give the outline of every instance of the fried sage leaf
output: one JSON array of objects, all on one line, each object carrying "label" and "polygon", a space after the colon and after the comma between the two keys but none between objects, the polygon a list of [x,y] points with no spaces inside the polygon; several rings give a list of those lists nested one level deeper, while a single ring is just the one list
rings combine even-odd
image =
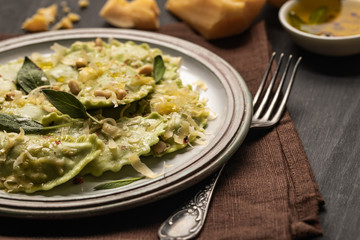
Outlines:
[{"label": "fried sage leaf", "polygon": [[94,189],[96,190],[111,189],[120,187],[125,186],[139,180],[144,178],[144,176],[140,177],[132,178],[128,178],[109,182],[108,182],[95,186]]},{"label": "fried sage leaf", "polygon": [[68,114],[70,117],[75,118],[87,119],[89,117],[85,107],[84,106],[75,96],[69,93],[63,91],[59,91],[47,89],[42,90],[42,91],[51,104],[53,104],[55,108],[57,108],[60,112],[64,114]]},{"label": "fried sage leaf", "polygon": [[25,57],[24,62],[17,75],[16,82],[19,87],[28,94],[30,92],[34,89],[35,89],[41,86],[47,85],[51,84],[47,78],[46,74],[33,62],[27,57]]},{"label": "fried sage leaf", "polygon": [[164,63],[163,59],[162,59],[161,55],[157,55],[154,59],[153,68],[153,76],[156,83],[158,83],[163,77],[166,69]]}]

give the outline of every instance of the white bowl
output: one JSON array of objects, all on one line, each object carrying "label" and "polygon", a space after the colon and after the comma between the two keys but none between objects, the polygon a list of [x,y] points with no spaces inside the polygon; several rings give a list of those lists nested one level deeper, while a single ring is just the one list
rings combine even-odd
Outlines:
[{"label": "white bowl", "polygon": [[336,37],[320,36],[308,33],[301,31],[290,25],[288,21],[288,14],[290,10],[297,2],[297,0],[290,0],[283,4],[279,11],[279,18],[280,22],[286,31],[290,34],[296,44],[312,52],[324,55],[331,56],[345,56],[352,55],[360,53],[360,35],[355,35],[340,37]]}]

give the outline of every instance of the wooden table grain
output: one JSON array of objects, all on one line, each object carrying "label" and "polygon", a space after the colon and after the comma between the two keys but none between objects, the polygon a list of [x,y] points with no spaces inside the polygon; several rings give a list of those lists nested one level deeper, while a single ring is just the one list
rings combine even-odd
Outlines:
[{"label": "wooden table grain", "polygon": [[[294,54],[296,56],[302,56],[303,60],[298,72],[298,78],[294,85],[291,97],[287,106],[293,119],[304,146],[317,181],[326,204],[320,215],[324,236],[317,239],[360,239],[360,163],[359,159],[360,151],[360,122],[360,55],[345,57],[326,57],[313,54],[295,45],[282,28],[278,20],[276,8],[266,5],[257,20],[265,20],[268,37],[273,47],[274,51]],[[21,26],[25,18],[31,16],[40,7],[48,6],[52,3],[59,3],[63,0],[0,0],[0,34],[19,34],[24,33]],[[99,17],[98,13],[105,1],[91,0],[89,8],[81,9],[77,6],[77,0],[67,1],[70,8],[81,15],[82,19],[73,28],[98,27],[112,27]],[[160,20],[161,25],[177,22],[179,20],[164,9],[165,0],[157,0],[161,11]]]}]

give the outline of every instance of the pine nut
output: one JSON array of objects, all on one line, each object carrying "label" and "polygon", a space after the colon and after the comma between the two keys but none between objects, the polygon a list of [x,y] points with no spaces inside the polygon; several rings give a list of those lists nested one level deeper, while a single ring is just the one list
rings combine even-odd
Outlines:
[{"label": "pine nut", "polygon": [[122,100],[127,94],[127,92],[123,89],[119,89],[115,91],[115,93],[117,97],[118,100]]},{"label": "pine nut", "polygon": [[68,86],[69,88],[71,93],[75,95],[79,95],[78,94],[81,90],[81,89],[78,84],[75,80],[71,80],[68,82]]},{"label": "pine nut", "polygon": [[164,152],[167,146],[167,144],[165,142],[161,141],[158,142],[158,143],[153,146],[153,150],[155,154],[160,154]]},{"label": "pine nut", "polygon": [[140,74],[147,75],[151,75],[151,74],[153,71],[153,66],[151,65],[145,65],[140,68],[138,73]]},{"label": "pine nut", "polygon": [[77,62],[75,63],[77,68],[81,68],[87,66],[88,62],[88,60],[82,57],[81,57],[75,61]]},{"label": "pine nut", "polygon": [[15,93],[13,92],[8,92],[7,94],[6,92],[5,99],[7,101],[13,101],[15,97]]},{"label": "pine nut", "polygon": [[95,90],[94,92],[94,96],[99,97],[105,97],[106,99],[110,98],[112,94],[111,93],[110,91],[102,90]]},{"label": "pine nut", "polygon": [[99,38],[96,38],[95,42],[95,46],[98,47],[102,47],[103,42],[101,38],[97,37]]}]

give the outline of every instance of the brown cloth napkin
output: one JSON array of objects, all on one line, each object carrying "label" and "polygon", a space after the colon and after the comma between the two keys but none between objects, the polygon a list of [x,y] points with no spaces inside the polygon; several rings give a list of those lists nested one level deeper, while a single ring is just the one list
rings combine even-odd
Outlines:
[{"label": "brown cloth napkin", "polygon": [[[271,130],[261,131],[250,131],[243,144],[230,160],[223,173],[216,188],[205,225],[198,239],[305,239],[321,235],[322,232],[318,217],[319,207],[323,202],[310,166],[302,145],[288,111],[286,112],[279,125]],[[0,218],[0,239],[7,239],[78,239],[157,239],[157,231],[162,222],[175,210],[179,207],[184,200],[196,190],[196,185],[195,187],[157,202],[131,210],[100,216],[82,219],[45,221],[41,220],[25,220],[6,218]],[[200,45],[219,55],[231,64],[241,75],[246,81],[252,94],[256,91],[267,66],[271,52],[271,48],[267,39],[264,23],[260,22],[241,35],[217,41],[206,41],[184,24],[174,24],[162,27],[159,32],[185,39]]]}]

